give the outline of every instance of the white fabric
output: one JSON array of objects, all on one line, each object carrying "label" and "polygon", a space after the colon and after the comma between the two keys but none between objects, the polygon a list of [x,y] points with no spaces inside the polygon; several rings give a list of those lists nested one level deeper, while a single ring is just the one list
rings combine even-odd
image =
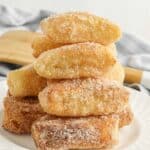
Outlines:
[{"label": "white fabric", "polygon": [[9,30],[19,29],[23,29],[28,30],[37,31],[37,30],[39,26],[39,21],[44,18],[54,13],[45,10],[41,10],[33,12],[29,12],[21,10],[16,8],[12,8],[8,6],[6,6],[0,5],[0,34],[1,34]]},{"label": "white fabric", "polygon": [[135,68],[141,69],[143,70],[150,71],[150,43],[144,41],[138,38],[137,37],[130,34],[124,33],[123,36],[119,42],[117,42],[117,46],[119,59],[120,60],[122,64]]},{"label": "white fabric", "polygon": [[143,75],[141,82],[141,84],[145,86],[146,88],[150,89],[150,72],[144,71],[142,77]]}]

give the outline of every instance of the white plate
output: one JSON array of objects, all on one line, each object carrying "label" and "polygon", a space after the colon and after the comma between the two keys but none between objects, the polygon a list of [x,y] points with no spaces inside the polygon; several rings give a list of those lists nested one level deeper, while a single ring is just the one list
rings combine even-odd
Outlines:
[{"label": "white plate", "polygon": [[[131,93],[130,101],[134,114],[134,120],[130,126],[125,127],[120,130],[120,141],[119,145],[114,149],[117,150],[150,150],[150,98],[149,96],[139,92],[130,89]],[[28,150],[26,149],[34,150],[36,149],[34,145],[34,143],[31,137],[29,136],[21,135],[23,136],[12,134],[4,130],[0,125],[0,150]],[[2,123],[2,109],[3,111],[2,101],[7,91],[6,81],[0,81],[0,124],[3,124]]]}]

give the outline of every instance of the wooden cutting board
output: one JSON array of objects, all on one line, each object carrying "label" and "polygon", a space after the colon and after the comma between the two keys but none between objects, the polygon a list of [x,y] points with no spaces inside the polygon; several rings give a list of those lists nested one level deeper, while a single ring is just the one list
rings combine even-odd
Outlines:
[{"label": "wooden cutting board", "polygon": [[31,48],[31,44],[34,37],[38,35],[38,33],[31,32],[29,31],[16,30],[14,31],[10,31],[6,33],[3,34],[0,38],[0,62],[6,62],[15,64],[24,65],[31,63],[34,61],[34,56],[33,58],[32,53],[33,49]]}]

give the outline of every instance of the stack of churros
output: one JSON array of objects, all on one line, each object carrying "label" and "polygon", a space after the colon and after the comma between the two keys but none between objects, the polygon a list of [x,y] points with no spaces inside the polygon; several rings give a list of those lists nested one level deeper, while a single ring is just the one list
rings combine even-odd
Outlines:
[{"label": "stack of churros", "polygon": [[37,59],[33,64],[25,67],[18,70],[12,71],[8,74],[8,82],[9,90],[7,96],[4,101],[5,108],[3,125],[5,129],[15,133],[31,133],[38,150],[52,150],[83,149],[110,149],[117,145],[118,141],[119,128],[130,124],[133,118],[133,115],[129,103],[129,93],[123,85],[124,77],[124,72],[123,68],[117,59],[117,55],[115,43],[121,36],[121,32],[118,26],[105,19],[99,17],[88,13],[78,12],[71,12],[49,17],[41,21],[41,25],[42,33],[37,36],[33,41],[32,47],[34,50],[32,55]]}]

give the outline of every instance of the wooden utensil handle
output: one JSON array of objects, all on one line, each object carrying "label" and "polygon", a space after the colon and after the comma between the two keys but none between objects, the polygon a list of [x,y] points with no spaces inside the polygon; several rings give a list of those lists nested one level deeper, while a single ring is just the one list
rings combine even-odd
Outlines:
[{"label": "wooden utensil handle", "polygon": [[124,67],[125,71],[125,81],[123,82],[128,83],[141,83],[143,71],[141,70],[136,69],[128,67]]}]

